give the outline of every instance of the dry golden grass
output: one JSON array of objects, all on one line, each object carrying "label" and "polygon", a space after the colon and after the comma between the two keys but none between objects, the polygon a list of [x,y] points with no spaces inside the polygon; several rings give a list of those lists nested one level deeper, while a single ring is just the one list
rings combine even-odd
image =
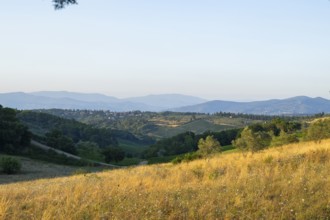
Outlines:
[{"label": "dry golden grass", "polygon": [[290,145],[271,149],[255,154],[244,155],[237,153],[216,156],[213,158],[175,165],[170,164],[138,167],[111,171],[101,173],[75,176],[55,179],[48,179],[0,186],[0,219],[330,219],[330,139],[317,144],[311,142]]}]

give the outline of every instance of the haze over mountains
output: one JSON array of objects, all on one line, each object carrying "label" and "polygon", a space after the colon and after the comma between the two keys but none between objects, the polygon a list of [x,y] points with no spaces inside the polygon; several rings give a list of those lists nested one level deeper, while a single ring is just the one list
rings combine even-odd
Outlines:
[{"label": "haze over mountains", "polygon": [[299,96],[286,99],[274,99],[265,101],[243,102],[221,101],[210,101],[205,103],[189,106],[172,109],[173,111],[182,112],[212,113],[218,112],[220,111],[224,112],[239,113],[251,114],[272,115],[303,115],[307,114],[328,113],[330,112],[330,100],[318,97],[316,98],[312,98],[304,96]]},{"label": "haze over mountains", "polygon": [[90,94],[61,91],[44,91],[40,92],[26,93],[21,92],[11,93],[4,93],[0,94],[0,104],[7,107],[22,109],[48,109],[52,108],[69,109],[77,109],[100,110],[123,111],[141,110],[142,111],[162,111],[174,108],[185,106],[198,104],[206,102],[207,100],[191,96],[176,94],[151,95],[140,97],[135,97],[124,99],[120,99],[115,97],[94,93]]},{"label": "haze over mountains", "polygon": [[206,113],[225,112],[252,114],[277,115],[289,115],[314,114],[323,112],[330,113],[330,100],[318,97],[314,98],[303,96],[299,96],[286,99],[275,99],[263,101],[245,102],[219,101],[219,100],[209,101],[198,97],[176,94],[151,95],[140,97],[136,97],[121,99],[96,93],[90,94],[69,92],[63,91],[44,91],[40,92],[26,93],[21,92],[11,93],[0,93],[0,104],[6,107],[21,109],[48,109],[52,108],[67,109],[109,110],[114,111],[131,111],[135,110],[146,111],[165,111],[190,112]]}]

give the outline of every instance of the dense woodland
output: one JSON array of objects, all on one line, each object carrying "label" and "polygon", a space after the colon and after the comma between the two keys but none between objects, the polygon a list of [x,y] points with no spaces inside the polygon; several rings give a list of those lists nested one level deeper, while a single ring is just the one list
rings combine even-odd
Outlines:
[{"label": "dense woodland", "polygon": [[44,113],[29,111],[20,111],[17,116],[22,123],[30,127],[30,128],[34,133],[34,138],[47,145],[64,151],[69,153],[78,155],[88,159],[108,162],[121,160],[125,157],[125,153],[118,146],[118,139],[123,140],[130,141],[138,144],[147,142],[144,140],[140,140],[132,134],[128,132],[104,128],[96,128],[90,125],[85,124],[72,119],[66,119]]}]

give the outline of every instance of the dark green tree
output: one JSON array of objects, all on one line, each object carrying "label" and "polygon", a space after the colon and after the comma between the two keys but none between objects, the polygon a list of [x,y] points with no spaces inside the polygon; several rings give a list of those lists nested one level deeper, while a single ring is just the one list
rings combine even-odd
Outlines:
[{"label": "dark green tree", "polygon": [[76,154],[77,152],[72,140],[72,139],[64,135],[63,134],[61,131],[55,129],[55,130],[52,131],[48,133],[46,133],[46,139],[47,145],[52,147],[69,153]]},{"label": "dark green tree", "polygon": [[109,147],[103,150],[103,154],[105,158],[105,162],[109,163],[114,161],[117,162],[118,162],[124,159],[125,157],[125,152],[119,148],[115,147]]},{"label": "dark green tree", "polygon": [[65,6],[73,4],[77,4],[77,1],[75,0],[53,0],[53,3],[56,10],[61,9],[63,9]]}]

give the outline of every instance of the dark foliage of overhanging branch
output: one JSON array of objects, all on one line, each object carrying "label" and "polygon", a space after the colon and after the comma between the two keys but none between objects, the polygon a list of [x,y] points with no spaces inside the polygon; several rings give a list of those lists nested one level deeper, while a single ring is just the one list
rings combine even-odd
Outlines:
[{"label": "dark foliage of overhanging branch", "polygon": [[77,4],[77,1],[75,0],[53,0],[54,6],[56,10],[61,9],[62,9],[67,5],[73,4]]}]

